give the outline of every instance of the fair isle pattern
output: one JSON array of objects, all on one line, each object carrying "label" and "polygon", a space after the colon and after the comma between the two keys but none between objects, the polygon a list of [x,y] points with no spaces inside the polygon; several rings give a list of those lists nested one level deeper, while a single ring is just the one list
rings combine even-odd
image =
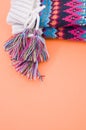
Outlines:
[{"label": "fair isle pattern", "polygon": [[46,7],[40,14],[40,27],[43,27],[43,33],[44,31],[43,35],[44,37],[53,38],[64,39],[77,40],[81,40],[86,41],[86,0],[41,0],[42,4],[46,6]]}]

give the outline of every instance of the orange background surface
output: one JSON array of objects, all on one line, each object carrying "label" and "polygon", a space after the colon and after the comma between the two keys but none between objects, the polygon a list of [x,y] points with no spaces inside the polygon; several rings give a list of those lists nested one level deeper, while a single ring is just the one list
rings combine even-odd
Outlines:
[{"label": "orange background surface", "polygon": [[84,42],[76,42],[60,40],[46,40],[47,47],[50,55],[50,58],[47,63],[43,63],[39,65],[39,69],[41,73],[46,75],[46,76],[43,82],[38,81],[30,81],[26,78],[17,73],[13,67],[12,67],[9,56],[4,50],[3,46],[5,41],[10,37],[11,33],[11,27],[7,25],[6,21],[6,17],[10,6],[10,0],[0,0],[0,130],[86,130],[86,43]]}]

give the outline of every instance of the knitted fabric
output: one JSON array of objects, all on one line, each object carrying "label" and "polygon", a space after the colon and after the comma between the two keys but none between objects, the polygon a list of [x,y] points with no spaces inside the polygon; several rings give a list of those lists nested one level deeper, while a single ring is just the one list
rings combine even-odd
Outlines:
[{"label": "knitted fabric", "polygon": [[[81,40],[86,41],[86,0],[40,0],[41,4],[46,6],[46,8],[41,11],[40,16],[40,28],[43,28],[43,37],[48,38],[68,39],[73,40]],[[11,1],[12,5],[7,18],[7,22],[11,24],[12,26],[12,32],[13,34],[21,32],[24,30],[24,24],[25,22],[29,17],[30,12],[33,10],[33,6],[35,8],[37,0],[32,0],[34,1],[28,0],[13,0]],[[32,29],[35,24],[35,22],[32,26]]]},{"label": "knitted fabric", "polygon": [[76,40],[81,40],[86,41],[86,0],[41,0],[42,4],[45,5],[46,5],[46,7],[40,14],[41,19],[40,26],[41,27],[43,27],[44,34],[43,35],[44,37],[51,38],[65,39]]},{"label": "knitted fabric", "polygon": [[75,40],[86,41],[86,0],[11,0],[11,8],[8,14],[7,21],[8,23],[12,25],[12,32],[13,36],[6,42],[5,46],[5,50],[9,52],[12,63],[16,70],[26,76],[30,79],[34,79],[38,78],[42,80],[43,76],[45,75],[41,75],[38,69],[38,64],[41,62],[46,62],[49,58],[49,56],[44,37],[45,38],[51,38],[64,39]]}]

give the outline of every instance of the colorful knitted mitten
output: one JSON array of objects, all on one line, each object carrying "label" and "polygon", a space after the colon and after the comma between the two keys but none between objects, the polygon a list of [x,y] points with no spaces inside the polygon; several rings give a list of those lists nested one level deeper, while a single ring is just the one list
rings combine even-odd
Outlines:
[{"label": "colorful knitted mitten", "polygon": [[39,71],[38,70],[38,65],[40,62],[47,61],[49,57],[49,56],[45,42],[45,38],[55,38],[62,39],[79,40],[86,41],[86,0],[11,0],[11,7],[8,14],[7,18],[7,22],[12,25],[12,32],[13,36],[6,42],[5,46],[5,50],[9,52],[13,66],[17,69],[16,70],[25,75],[30,79],[34,79],[38,78],[42,80],[43,75],[40,75]]}]

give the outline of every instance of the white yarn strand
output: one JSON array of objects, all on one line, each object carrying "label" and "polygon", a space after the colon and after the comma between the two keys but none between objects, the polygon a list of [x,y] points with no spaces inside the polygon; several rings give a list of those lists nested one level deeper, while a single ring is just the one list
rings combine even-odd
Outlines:
[{"label": "white yarn strand", "polygon": [[[39,29],[40,18],[39,14],[45,7],[45,5],[41,6],[40,6],[35,9],[31,12],[30,16],[26,21],[24,25],[24,28],[32,28],[33,26],[33,24],[34,26],[37,19],[36,27],[36,30]],[[31,24],[30,22],[31,20]],[[29,25],[28,26],[28,24],[29,24]]]}]

